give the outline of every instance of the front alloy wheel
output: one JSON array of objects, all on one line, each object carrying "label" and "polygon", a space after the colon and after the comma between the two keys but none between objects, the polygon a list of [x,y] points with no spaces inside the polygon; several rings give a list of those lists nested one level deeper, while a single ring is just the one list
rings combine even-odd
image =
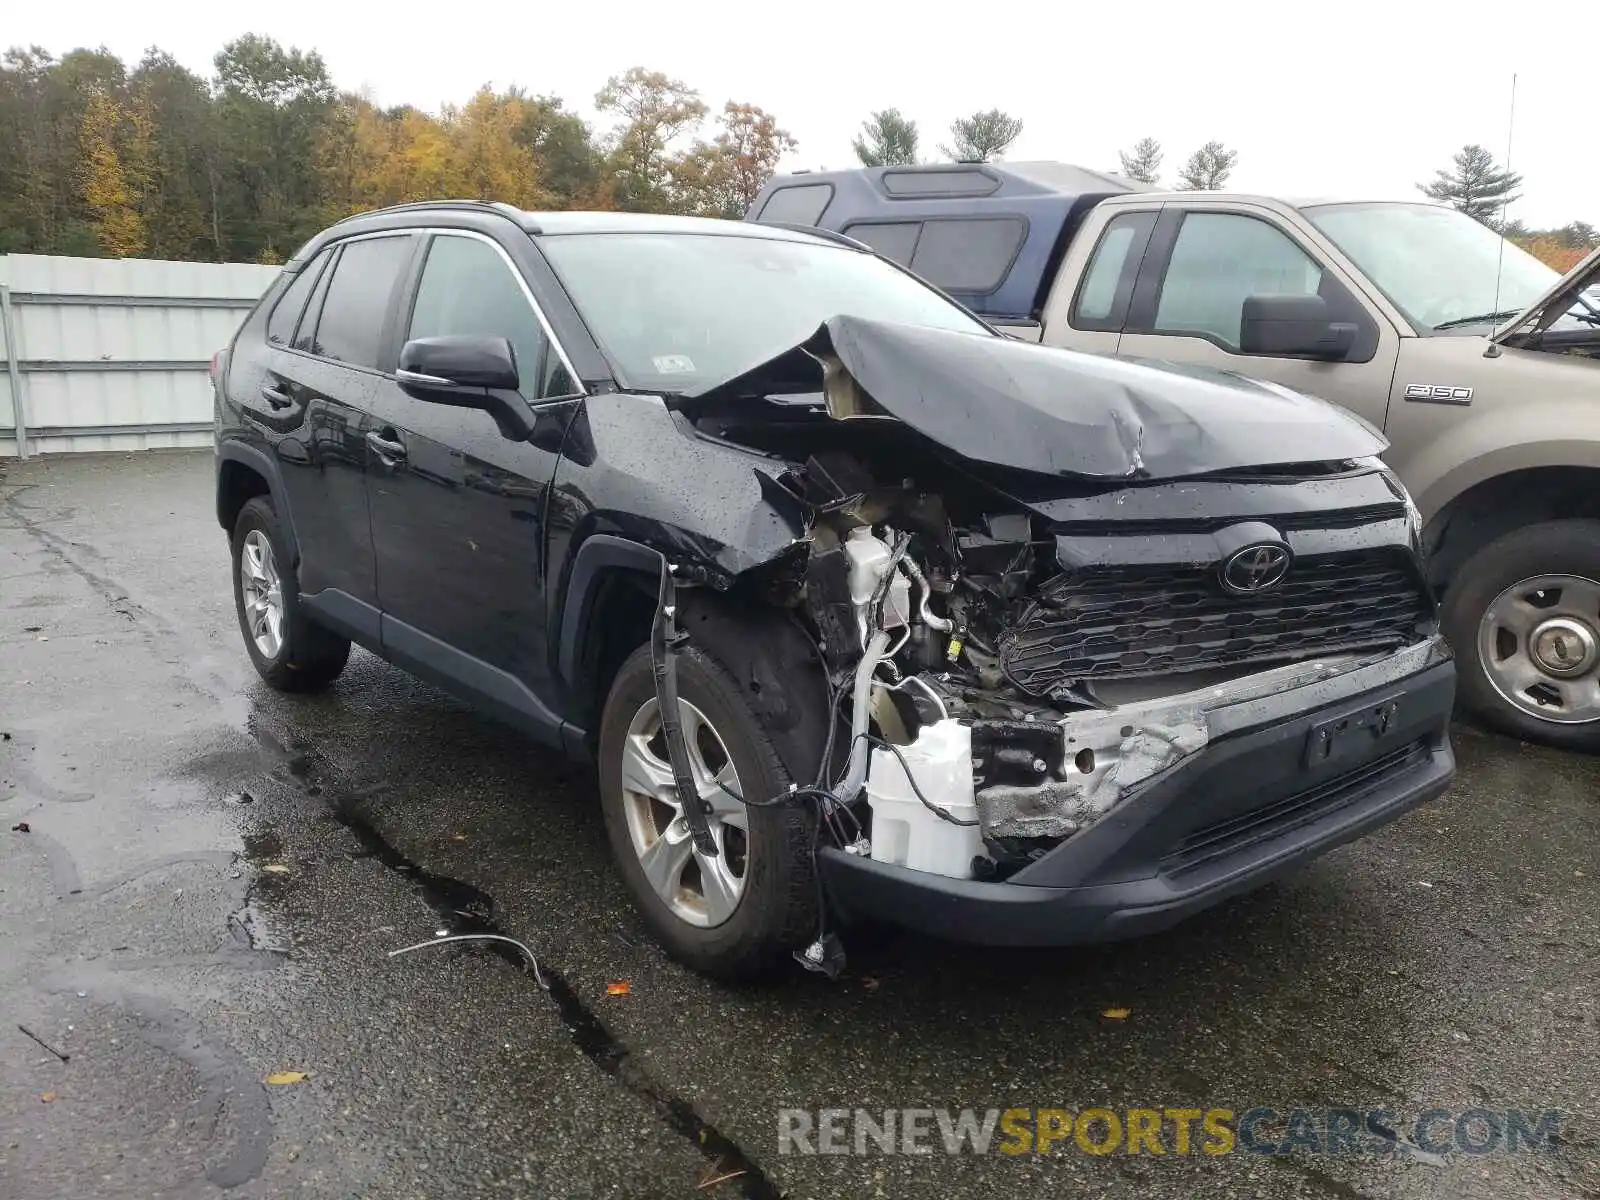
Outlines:
[{"label": "front alloy wheel", "polygon": [[596,748],[600,797],[607,833],[620,874],[644,923],[675,957],[702,972],[725,979],[748,979],[787,964],[790,952],[816,937],[819,891],[813,855],[815,828],[808,803],[781,801],[792,780],[738,679],[693,641],[678,655],[678,711],[696,794],[686,800],[703,805],[717,853],[703,855],[694,846],[664,742],[649,645],[641,646],[619,666],[600,718]]},{"label": "front alloy wheel", "polygon": [[639,707],[630,722],[622,752],[622,788],[628,832],[647,882],[672,913],[689,924],[702,927],[718,926],[730,918],[742,897],[748,860],[748,810],[735,796],[743,796],[738,772],[720,734],[698,707],[679,699],[681,729],[697,791],[695,801],[710,809],[705,815],[719,854],[707,857],[695,848],[666,749],[658,702],[654,697]]}]

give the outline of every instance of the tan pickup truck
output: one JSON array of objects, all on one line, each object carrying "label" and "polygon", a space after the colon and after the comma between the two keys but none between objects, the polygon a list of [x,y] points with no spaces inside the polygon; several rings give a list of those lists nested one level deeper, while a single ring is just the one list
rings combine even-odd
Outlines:
[{"label": "tan pickup truck", "polygon": [[1600,751],[1600,250],[1563,277],[1466,215],[1425,203],[1304,200],[1218,193],[1149,191],[1120,177],[1054,163],[938,164],[775,177],[751,207],[747,219],[827,228],[862,242],[919,273],[1007,332],[1067,349],[1197,364],[1279,383],[1341,404],[1383,431],[1391,446],[1383,457],[1407,485],[1420,511],[1443,623],[1459,659],[1461,700],[1486,721],[1518,737]]}]

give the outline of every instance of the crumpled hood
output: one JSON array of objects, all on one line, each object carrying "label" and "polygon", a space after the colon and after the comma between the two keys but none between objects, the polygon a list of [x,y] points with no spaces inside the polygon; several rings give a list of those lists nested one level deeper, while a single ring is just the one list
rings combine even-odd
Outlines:
[{"label": "crumpled hood", "polygon": [[[840,316],[828,320],[800,349],[824,367],[829,412],[843,420],[891,416],[968,460],[1044,474],[1121,479],[1169,478],[1256,466],[1365,457],[1380,453],[1388,444],[1370,424],[1328,403],[1283,387],[1205,368],[1117,359],[1038,346],[999,336],[991,337]],[[802,390],[794,349],[705,393]]]}]

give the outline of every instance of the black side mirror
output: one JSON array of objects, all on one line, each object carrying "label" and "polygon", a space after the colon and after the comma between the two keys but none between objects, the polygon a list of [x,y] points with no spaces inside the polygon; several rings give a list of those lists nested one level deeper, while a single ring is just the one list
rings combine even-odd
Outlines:
[{"label": "black side mirror", "polygon": [[1343,362],[1354,347],[1357,331],[1355,323],[1332,321],[1327,303],[1320,295],[1250,295],[1243,302],[1239,348],[1243,354]]},{"label": "black side mirror", "polygon": [[527,402],[518,394],[519,376],[512,347],[504,337],[453,335],[408,340],[401,351],[395,380],[407,394],[427,402],[486,411],[493,417],[502,435],[514,441],[525,441],[534,429],[534,416]]}]

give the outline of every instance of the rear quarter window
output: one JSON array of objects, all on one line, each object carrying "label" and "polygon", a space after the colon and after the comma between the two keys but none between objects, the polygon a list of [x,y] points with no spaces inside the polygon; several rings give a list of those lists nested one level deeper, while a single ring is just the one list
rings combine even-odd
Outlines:
[{"label": "rear quarter window", "polygon": [[331,251],[324,251],[309,263],[302,267],[282,293],[272,310],[267,327],[267,341],[274,345],[288,347],[292,342],[295,330],[317,279],[331,255]]}]

